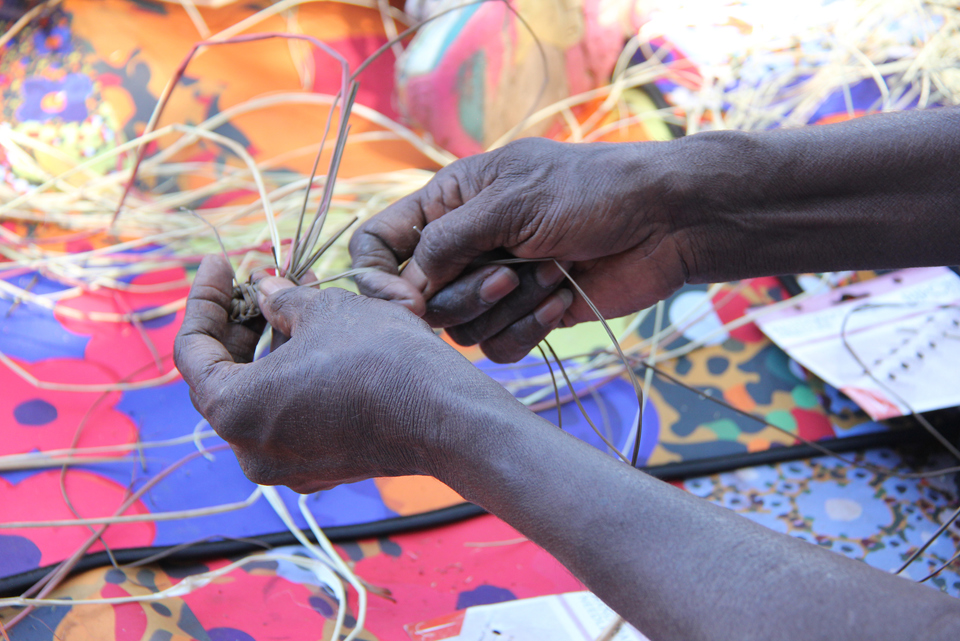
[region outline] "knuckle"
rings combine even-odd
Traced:
[[[232,292],[228,293],[219,287],[208,283],[195,281],[192,286],[189,295],[190,302],[203,301],[228,309]]]
[[[422,269],[426,269],[436,257],[442,255],[451,240],[455,240],[446,230],[435,225],[431,226],[428,225],[425,229],[416,250],[417,261]]]
[[[497,158],[495,153],[486,153],[459,159],[438,171],[435,176],[420,193],[423,211],[428,214],[428,220],[432,220],[450,210],[459,207],[475,196],[494,181],[497,175]],[[431,208],[442,205],[442,211],[437,212]]]
[[[231,403],[224,402],[223,393],[220,389],[211,390],[205,389],[196,393],[196,404],[198,410],[216,432],[226,440],[230,441],[229,435],[233,432],[233,418],[230,411]]]
[[[291,490],[299,494],[311,494],[322,491],[330,490],[339,485],[339,483],[334,481],[312,480],[299,481],[286,483]]]
[[[469,156],[457,160],[438,171],[434,180],[439,185],[444,184],[452,186],[452,185],[470,181],[472,176],[476,176],[476,171],[478,164],[478,156]]]
[[[325,308],[321,302],[327,298],[322,293],[310,287],[299,286],[284,289],[268,297],[265,303],[271,315],[287,319],[292,323],[295,319],[301,332],[303,328],[309,326],[311,320]]]
[[[244,433],[245,415],[245,408],[240,400],[232,397],[223,386],[209,386],[195,394],[195,405],[200,413],[218,435],[229,443],[237,443]]]
[[[330,287],[314,293],[307,302],[305,306],[306,317],[310,319],[325,319],[338,317],[341,312],[350,310],[370,299],[365,298],[343,289],[335,287]]]
[[[378,273],[361,273],[356,276],[355,280],[358,290],[362,295],[370,297],[379,298],[384,297],[384,291],[387,286],[382,274]],[[356,267],[356,263],[353,265]]]
[[[382,321],[388,321],[394,324],[404,325],[414,323],[410,326],[418,326],[429,328],[422,320],[413,314],[405,307],[381,299],[353,296],[344,302],[348,308],[355,310],[362,317],[374,319],[377,324],[382,327]]]
[[[499,363],[511,363],[519,361],[551,332],[552,327],[544,327],[537,322],[534,316],[530,315],[506,329],[490,339],[481,343],[481,350],[493,361]]]
[[[288,484],[289,489],[298,494],[304,495],[308,495],[327,488],[319,488],[316,484],[308,483],[295,483],[291,484]]]
[[[281,480],[273,467],[265,463],[262,458],[255,454],[249,454],[244,450],[235,447],[234,450],[236,454],[238,462],[245,476],[251,481],[259,485],[272,486],[281,484]]]
[[[529,352],[532,347],[522,347],[516,344],[508,344],[502,341],[488,341],[480,344],[481,350],[492,362],[499,364],[506,364],[518,362]]]
[[[185,334],[186,331],[182,325],[174,340],[173,353],[173,358],[175,366],[182,372],[185,368],[186,354],[187,353],[186,344],[187,338]]]
[[[558,152],[564,143],[537,137],[528,137],[512,141],[501,149],[502,159],[512,168],[522,167],[529,168],[531,161],[536,157]]]
[[[328,295],[319,295],[315,296],[311,296],[302,304],[302,325],[309,326],[312,319],[322,318],[332,307],[336,306],[339,302],[336,298]]]
[[[425,215],[428,223],[439,218],[448,212],[461,206],[465,200],[463,191],[461,187],[461,173],[454,166],[450,166],[436,175],[420,193],[421,208]]]
[[[472,213],[448,224],[427,226],[416,249],[415,254],[418,265],[428,277],[434,268],[442,270],[452,263],[462,264],[463,257],[477,254],[477,244],[484,245],[496,236],[496,222],[495,217],[488,216],[483,213]]]
[[[366,253],[369,244],[373,241],[378,240],[376,234],[370,233],[381,223],[378,216],[375,216],[360,223],[360,224],[350,238],[348,245],[351,256],[356,256]]]
[[[282,314],[299,305],[301,296],[298,290],[302,288],[293,287],[281,290],[268,297],[265,302],[270,311],[276,314]]]
[[[462,325],[458,326],[445,328],[445,330],[450,338],[457,344],[464,347],[469,347],[477,344],[477,342],[470,333],[466,326]]]
[[[361,227],[351,238],[349,245],[349,251],[353,260],[352,264],[354,268],[370,267],[384,271],[395,271],[398,249],[394,246],[398,243],[389,241],[384,232],[390,232],[390,236],[400,236],[389,223],[377,221],[377,227]],[[365,224],[371,224],[376,219],[372,219]]]
[[[535,151],[541,146],[541,138],[526,137],[511,141],[503,147],[504,155],[511,156],[526,156]]]

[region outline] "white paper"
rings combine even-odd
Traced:
[[[467,610],[460,633],[455,639],[461,641],[595,641],[618,616],[590,592],[576,592],[519,600],[483,606],[472,607]],[[648,641],[646,637],[625,623],[613,640],[618,641]]]
[[[766,335],[806,369],[846,394],[876,420],[960,405],[960,277],[946,268],[937,267],[896,272],[809,298],[795,306],[760,317],[756,323]]]

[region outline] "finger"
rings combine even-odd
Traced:
[[[649,256],[639,256],[634,252],[626,252],[604,258],[592,264],[578,264],[570,272],[572,278],[596,306],[605,319],[617,318],[649,307],[659,301],[666,299],[684,284],[682,265],[670,263],[679,259],[658,248]],[[571,327],[579,323],[598,320],[598,316],[579,293],[563,319],[563,326]],[[642,287],[623,287],[623,283],[643,283]]]
[[[366,296],[399,302],[421,317],[426,311],[426,300],[421,291],[407,280],[400,278],[400,265],[412,257],[423,231],[428,224],[460,206],[483,188],[477,181],[482,173],[482,164],[474,158],[460,160],[440,170],[427,185],[393,204],[363,224],[351,237],[350,248],[354,268],[373,268],[370,272],[359,274],[356,279],[360,292]]]
[[[359,274],[355,277],[360,293],[366,296],[390,301],[402,305],[421,318],[426,313],[427,305],[422,293],[410,283],[398,275],[379,271],[373,271]]]
[[[250,277],[251,281],[257,286],[259,287],[260,282],[266,279],[274,277],[273,268],[269,270],[265,269],[259,269],[252,273]],[[312,270],[308,269],[303,276],[299,278],[298,283],[304,285],[308,285],[319,280],[315,273]]]
[[[516,272],[508,267],[491,265],[481,268],[449,284],[428,301],[424,320],[433,327],[449,327],[463,324],[473,320],[490,309],[498,302],[519,286],[520,280]]]
[[[399,266],[413,256],[421,242],[426,229],[476,198],[495,179],[497,153],[472,156],[459,160],[442,169],[422,188],[402,199],[365,223],[352,237],[350,247],[354,268],[371,267],[389,277],[374,273],[359,276],[357,280],[363,294],[404,303],[420,316],[425,310],[424,301],[439,290],[439,285],[423,296],[424,289],[408,277],[405,283],[398,282]],[[471,258],[460,264],[467,264],[481,252],[474,251]],[[453,280],[458,271],[445,282]]]
[[[255,348],[265,325],[264,320],[259,316],[241,323],[229,321],[234,291],[234,276],[232,268],[226,258],[220,255],[205,256],[193,285],[198,291],[202,288],[206,288],[202,298],[225,310],[227,314],[227,322],[217,322],[214,336],[227,350],[235,363],[247,363],[253,359]]]
[[[309,285],[319,280],[315,273],[311,270],[307,270],[305,275],[299,279],[300,284],[305,285]]]
[[[312,307],[322,295],[319,291],[309,287],[299,287],[285,279],[277,277],[271,277],[260,281],[258,291],[258,300],[261,312],[274,330],[288,337],[293,337],[299,324],[309,315]]]
[[[403,273],[403,278],[417,289],[427,301],[449,283],[461,275],[468,266],[480,256],[488,252],[511,245],[511,228],[518,224],[517,218],[502,210],[503,201],[491,187],[439,219],[432,221],[423,231],[409,263]]]
[[[557,287],[563,277],[562,273],[551,260],[549,263],[529,263],[516,268],[521,284],[489,311],[464,324],[447,328],[448,334],[456,343],[467,346],[481,343],[498,334],[515,322],[533,312]]]
[[[566,311],[574,299],[572,292],[566,289],[560,289],[545,300],[531,313],[513,324],[498,334],[480,344],[483,353],[492,361],[498,363],[510,363],[519,361],[554,329],[558,327]]]
[[[355,233],[350,242],[350,251],[353,258],[353,267],[373,269],[355,276],[360,293],[367,296],[396,302],[406,307],[419,316],[423,316],[426,310],[426,303],[422,293],[399,275],[399,264],[408,258],[419,238],[414,229],[420,229],[424,225],[422,213],[416,200],[408,197],[395,205],[396,211],[389,208],[378,217],[373,218],[370,222]],[[419,225],[400,223],[401,229],[395,228],[397,221],[418,221]]]
[[[221,256],[208,256],[201,262],[187,301],[184,319],[174,344],[174,359],[177,367],[184,379],[195,393],[198,409],[207,406],[210,389],[216,389],[215,382],[226,375],[228,370],[237,366],[231,353],[224,343],[238,326],[229,322],[229,311],[233,288],[233,275],[229,264]]]
[[[433,191],[427,186],[397,201],[361,225],[352,236],[349,245],[354,267],[370,267],[386,272],[396,274],[400,264],[411,256],[428,221],[424,209]]]
[[[418,230],[422,230],[426,223],[420,192],[416,192],[395,203],[362,225],[352,236],[349,247],[355,269],[367,268],[372,270],[355,276],[360,293],[367,296],[401,303],[420,317],[425,311],[425,300],[420,291],[399,276],[399,265],[411,256],[419,238]]]
[[[262,307],[263,302],[269,294],[284,288],[294,286],[294,283],[284,278],[278,279],[277,283],[272,281],[266,285],[267,293],[264,293],[262,287],[265,280],[277,278],[265,271],[259,271],[252,274],[251,279],[257,287],[258,307]],[[273,353],[280,347],[289,340],[289,337],[271,326],[271,337],[270,352]],[[308,270],[304,276],[300,279],[301,284],[305,285],[319,280],[312,271]],[[261,319],[266,322],[265,317],[261,314]]]

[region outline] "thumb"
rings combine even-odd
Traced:
[[[295,286],[291,281],[278,277],[267,277],[258,282],[258,303],[262,314],[274,330],[288,337],[292,336],[310,304],[319,294],[312,288]]]

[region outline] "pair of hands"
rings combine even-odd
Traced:
[[[660,180],[644,180],[641,145],[570,145],[532,139],[514,143],[499,151],[464,159],[440,171],[426,187],[398,202],[360,227],[350,243],[355,266],[376,268],[357,278],[362,297],[337,289],[316,290],[273,277],[259,281],[259,302],[267,323],[290,340],[259,361],[251,362],[262,327],[229,323],[232,272],[222,257],[207,257],[196,275],[174,355],[199,411],[233,448],[246,474],[258,484],[285,484],[302,493],[374,476],[439,473],[447,450],[476,427],[469,419],[478,403],[514,403],[510,396],[436,336],[427,324],[445,328],[459,344],[479,344],[490,358],[501,363],[519,360],[555,327],[594,319],[588,305],[563,285],[563,276],[552,260],[507,266],[483,264],[489,257],[504,254],[533,261],[549,258],[561,261],[605,316],[623,315],[668,296],[688,277]],[[401,276],[397,267],[409,259]]]
[[[688,271],[670,192],[674,188],[664,171],[673,148],[670,143],[572,145],[534,138],[517,141],[500,150],[460,160],[440,171],[426,186],[388,208],[358,229],[349,243],[355,267],[376,269],[356,277],[362,294],[403,304],[434,327],[444,327],[453,340],[464,346],[478,344],[494,362],[516,362],[555,328],[597,319],[587,303],[573,291],[551,258],[564,266],[605,317],[624,316],[665,298],[687,281]],[[500,266],[490,263],[498,258],[525,259],[531,263]],[[400,277],[397,267],[409,259]]]

